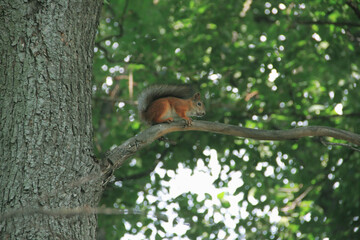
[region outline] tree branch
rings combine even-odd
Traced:
[[[355,151],[356,151],[360,152],[360,149],[358,149],[348,144],[338,143],[333,143],[326,141],[325,141],[321,136],[320,141],[324,146],[332,145],[333,146],[340,146],[349,148]]]
[[[348,0],[346,3],[354,12],[359,19],[360,19],[360,12],[359,8],[353,0]]]
[[[360,23],[354,22],[345,22],[347,21],[339,22],[335,22],[328,20],[315,20],[298,18],[294,20],[293,23],[300,24],[306,24],[325,25],[331,25],[343,27],[345,26],[352,27],[360,27]],[[263,22],[271,24],[275,22],[275,20],[271,19],[272,18],[261,16],[259,16],[255,18],[255,21],[259,22]],[[351,7],[352,7],[356,14],[357,14],[356,9],[349,5]]]
[[[170,124],[163,124],[155,125],[149,128],[129,139],[121,145],[110,151],[106,155],[103,168],[103,178],[107,178],[106,181],[107,183],[109,175],[111,177],[113,171],[122,166],[127,159],[134,154],[160,137],[172,132],[183,131],[202,131],[235,136],[260,140],[274,140],[278,141],[283,140],[293,140],[305,137],[326,137],[324,136],[345,140],[353,144],[360,146],[360,135],[347,131],[329,127],[317,126],[312,126],[297,128],[286,130],[265,130],[251,129],[227,124],[203,121],[193,121],[192,127],[184,127],[184,123],[181,121],[174,122]]]
[[[154,162],[153,166],[150,168],[142,172],[128,176],[119,177],[115,177],[115,181],[124,181],[133,180],[145,177],[145,176],[149,176],[150,173],[153,172],[159,163],[159,162],[163,161],[169,149],[166,149],[162,154],[162,156]]]
[[[30,215],[38,214],[51,216],[55,217],[67,217],[89,215],[95,214],[112,215],[143,215],[145,216],[150,214],[159,219],[159,220],[168,221],[168,219],[166,215],[160,213],[156,213],[156,212],[152,214],[147,211],[131,209],[102,208],[104,207],[98,208],[88,207],[84,206],[86,207],[68,208],[47,209],[43,208],[29,208],[15,209],[4,213],[0,218],[0,222],[1,222],[7,219],[19,216]]]
[[[315,186],[309,186],[308,188],[295,199],[294,200],[291,204],[280,209],[282,210],[280,211],[287,212],[291,210],[295,209],[307,195],[314,187]]]
[[[298,20],[297,23],[300,24],[305,24],[326,25],[343,26],[356,27],[360,27],[360,23],[348,22],[335,22],[324,20],[316,20],[318,21],[310,20]]]
[[[101,45],[101,43],[95,43],[95,46],[104,53],[104,56],[109,63],[118,63],[122,61],[122,60],[119,59],[119,60],[114,59],[108,55],[110,55],[110,54],[106,48]]]
[[[124,32],[123,23],[124,25],[125,15],[126,13],[128,8],[129,0],[126,0],[125,3],[123,10],[123,11],[120,18],[119,19],[119,33],[114,35],[111,35],[104,37],[96,42],[96,44],[100,44],[100,43],[105,41],[107,40],[111,40],[113,38],[121,38],[123,36]],[[113,11],[112,11],[114,16],[116,16],[118,14]],[[110,8],[109,8],[110,10],[112,9]]]

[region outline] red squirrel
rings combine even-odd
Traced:
[[[160,123],[170,123],[174,121],[174,119],[184,119],[187,126],[192,126],[192,119],[188,116],[196,116],[200,117],[205,115],[205,108],[203,103],[200,98],[200,92],[195,93],[192,87],[188,85],[154,85],[145,89],[138,97],[138,108],[141,119],[150,124],[153,125]]]

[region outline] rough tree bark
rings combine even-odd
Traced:
[[[88,181],[80,186],[75,184],[77,179],[92,174],[99,175],[100,167],[93,157],[92,140],[91,103],[91,78],[94,41],[102,0],[88,1],[84,0],[72,1],[37,0],[33,1],[3,0],[0,4],[0,177],[0,215],[15,209],[43,208],[47,209],[74,208],[81,206],[97,206],[101,193],[99,181]],[[40,214],[18,215],[0,222],[0,239],[95,239],[97,220],[94,214],[68,217],[52,216]]]

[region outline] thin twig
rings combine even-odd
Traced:
[[[292,202],[289,206],[286,206],[280,209],[284,212],[287,212],[291,210],[295,209],[295,207],[299,205],[301,202],[307,195],[312,189],[313,191],[314,186],[309,186],[308,188],[295,199]]]
[[[120,18],[119,19],[119,33],[114,35],[111,35],[104,37],[96,42],[96,44],[100,44],[100,43],[113,38],[121,38],[123,36],[124,32],[123,23],[124,25],[125,15],[126,13],[128,8],[129,2],[129,0],[127,0],[125,1],[125,5],[124,7]],[[115,12],[114,15],[116,14]]]
[[[160,158],[155,161],[152,167],[142,172],[135,174],[127,176],[119,177],[115,177],[115,181],[125,181],[139,179],[149,175],[150,173],[154,171],[158,164],[163,161],[169,150],[169,148],[167,148],[162,154]]]
[[[359,19],[360,19],[360,12],[359,8],[353,0],[348,0],[346,3],[354,12]]]
[[[316,20],[318,21],[310,20],[298,20],[297,23],[300,24],[308,24],[325,25],[343,26],[358,27],[360,27],[360,23],[348,22],[335,22],[323,20]]]
[[[356,151],[360,152],[360,149],[354,147],[349,144],[341,143],[332,143],[327,141],[322,137],[321,136],[320,140],[323,145],[328,146],[328,145],[335,146],[340,146],[349,148],[355,151]]]

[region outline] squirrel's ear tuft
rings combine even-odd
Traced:
[[[196,100],[200,100],[201,96],[199,92],[198,92],[194,94],[193,99]]]

